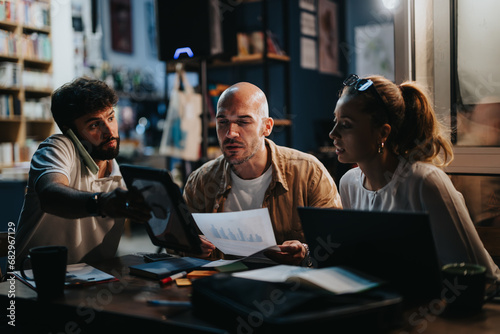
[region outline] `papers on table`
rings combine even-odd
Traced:
[[[109,282],[118,280],[117,278],[104,272],[85,263],[79,263],[67,265],[67,271],[65,285],[70,286],[86,285],[93,284]],[[24,279],[19,271],[13,271],[14,274],[18,279],[32,288],[36,288],[36,283],[32,280],[28,280]],[[33,278],[32,270],[25,270],[25,273],[28,277]]]
[[[235,273],[231,275],[238,277],[269,282],[289,282],[298,283],[326,290],[336,294],[360,292],[378,286],[381,282],[371,277],[365,277],[360,274],[343,267],[329,267],[320,269],[316,269],[286,265],[279,265],[271,267]]]
[[[193,217],[197,225],[207,239],[211,242],[221,251],[225,254],[240,256],[250,256],[271,246],[276,246],[276,241],[269,214],[267,207],[260,209],[233,212],[211,213],[194,213]]]

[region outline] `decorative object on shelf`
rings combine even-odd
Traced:
[[[200,150],[202,138],[202,126],[201,121],[202,107],[202,98],[201,94],[195,93],[193,88],[187,79],[185,72],[181,64],[178,64],[173,89],[170,96],[170,100],[169,104],[159,151],[160,153],[168,156],[182,159],[188,161],[198,161],[200,158]],[[183,84],[184,90],[180,91],[180,83],[181,79]]]

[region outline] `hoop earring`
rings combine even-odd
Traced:
[[[381,142],[378,147],[378,152],[379,154],[383,154],[385,143],[383,142]]]

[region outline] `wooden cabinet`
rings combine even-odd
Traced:
[[[53,90],[52,81],[52,47],[50,23],[50,1],[46,0],[32,1],[13,0],[0,2],[0,169],[12,167],[18,163],[28,161],[39,143],[54,132],[55,126],[50,111],[50,96]]]

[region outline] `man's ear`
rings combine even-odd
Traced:
[[[263,119],[263,135],[266,137],[270,135],[272,131],[274,124],[274,120],[270,117],[268,117]]]

